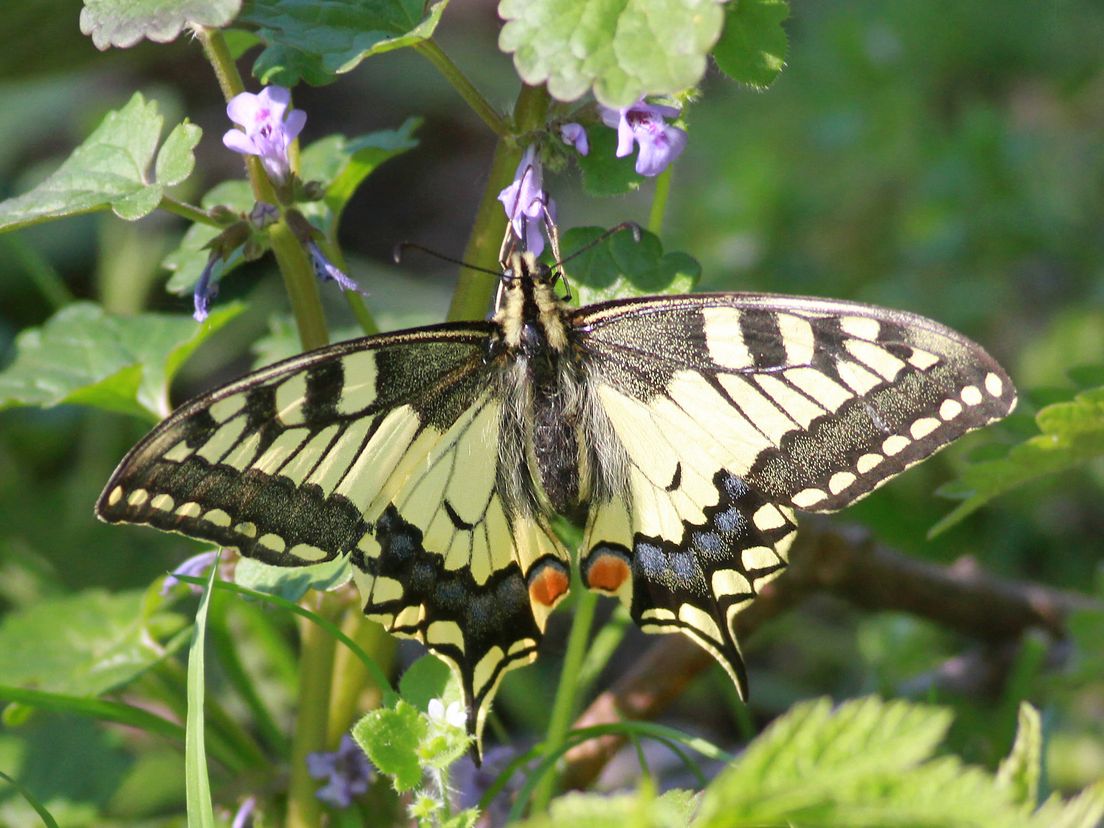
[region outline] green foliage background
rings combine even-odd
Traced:
[[[1021,407],[1007,422],[963,441],[836,518],[866,524],[884,542],[919,558],[946,564],[968,556],[989,572],[1103,597],[1104,285],[1104,8],[1091,0],[1033,3],[842,0],[831,4],[797,0],[786,23],[788,66],[766,92],[730,83],[712,66],[702,86],[702,104],[688,109],[689,148],[675,169],[663,249],[690,251],[702,266],[699,289],[764,290],[857,299],[930,315],[985,344],[1021,388]],[[102,652],[142,612],[149,583],[197,549],[191,542],[141,529],[105,527],[92,518],[92,503],[115,464],[150,421],[61,404],[45,411],[14,407],[0,412],[0,613],[0,682],[83,695],[129,671],[153,687],[178,680],[163,658],[194,606],[153,613],[169,645]],[[872,615],[820,598],[776,620],[745,646],[753,682],[752,707],[739,714],[719,669],[695,684],[669,715],[672,722],[733,746],[799,700],[826,694],[840,700],[872,692],[925,698],[955,711],[944,749],[993,769],[1011,747],[1021,699],[1043,710],[1046,773],[1040,791],[1076,792],[1104,776],[1104,619],[1090,612],[1076,618],[1060,665],[1038,655],[1047,645],[1029,641],[995,691],[933,692],[930,679],[951,659],[984,646],[907,615]],[[412,255],[401,268],[389,263],[392,245],[407,239],[459,256],[472,223],[495,137],[413,50],[387,50],[394,33],[304,58],[286,61],[304,78],[375,55],[331,85],[296,89],[296,104],[309,113],[306,137],[400,129],[419,116],[418,146],[381,166],[345,209],[341,242],[382,329],[442,320],[454,282],[451,267]],[[124,107],[135,88],[159,102],[167,125],[187,117],[203,128],[196,167],[181,196],[195,202],[214,182],[240,175],[240,162],[218,142],[227,124],[208,68],[186,39],[100,54],[80,31],[70,2],[15,0],[0,31],[0,200],[25,192],[51,174],[108,110]],[[160,260],[178,244],[183,222],[160,212],[133,224],[99,212],[0,236],[0,370],[32,404],[68,402],[66,381],[37,375],[32,357],[14,355],[15,338],[66,305],[74,318],[99,313],[88,299],[119,315],[153,309],[188,314],[191,297],[167,293]],[[0,730],[0,767],[46,803],[62,825],[175,824],[183,802],[183,756],[168,737],[138,740],[73,715],[8,710]],[[158,372],[175,377],[173,404],[249,367],[253,340],[267,359],[296,348],[279,276],[268,260],[243,266],[223,284],[217,330],[206,342],[186,342]],[[495,104],[513,99],[518,83],[510,57],[497,49],[499,24],[492,3],[456,2],[444,14],[437,40]],[[497,703],[504,718],[521,734],[544,730],[567,620],[555,616],[540,664],[509,675]],[[569,171],[549,180],[564,227],[647,220],[651,184],[628,196],[599,198]],[[275,622],[284,639],[241,648],[281,733],[290,719],[292,623]],[[36,639],[77,617],[90,664],[45,664],[31,676],[25,670]],[[106,360],[125,388],[144,387],[136,356],[97,340],[75,341],[74,359]],[[568,84],[572,67],[556,60],[559,34],[549,31],[550,56],[533,56],[533,78],[555,71]],[[0,787],[0,824],[19,824],[30,811],[13,789]],[[928,533],[955,505],[932,492],[957,478],[946,490],[966,501],[961,520],[929,540]],[[344,304],[325,296],[334,328],[355,322]],[[612,660],[609,676],[624,668],[642,642],[632,638]],[[235,617],[235,633],[265,628],[250,607]],[[150,207],[149,194],[125,191],[123,210]],[[146,392],[147,408],[165,407],[153,384]],[[518,26],[543,25],[519,5]],[[228,679],[215,674],[206,692],[218,696]],[[249,704],[227,695],[231,716]],[[96,676],[96,664],[110,662],[113,676]]]

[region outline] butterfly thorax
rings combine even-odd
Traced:
[[[590,493],[589,465],[580,450],[586,435],[581,433],[585,405],[580,354],[572,332],[567,304],[554,292],[555,275],[530,253],[514,254],[504,274],[499,308],[494,317],[496,328],[488,350],[501,365],[502,392],[505,399],[500,465],[511,470],[507,477],[512,501],[551,509],[569,517],[578,517]]]

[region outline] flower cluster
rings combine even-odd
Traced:
[[[666,123],[665,119],[677,117],[680,111],[674,107],[646,104],[642,99],[628,107],[617,109],[599,107],[603,124],[617,129],[618,135],[617,158],[632,154],[634,142],[640,148],[635,167],[636,172],[647,177],[653,177],[660,173],[681,154],[686,145],[687,135],[685,131]]]
[[[290,91],[284,87],[268,86],[258,94],[244,92],[237,95],[227,105],[227,115],[232,122],[239,125],[241,129],[231,129],[224,134],[223,142],[226,147],[241,154],[258,156],[269,176],[278,184],[286,183],[290,174],[288,149],[306,124],[306,113],[301,110],[288,111]]]
[[[339,808],[346,808],[351,804],[353,797],[366,792],[373,775],[372,766],[364,752],[349,733],[342,736],[338,750],[331,752],[314,752],[307,756],[308,771],[312,778],[319,780],[327,779],[327,784],[316,792],[317,798]]]

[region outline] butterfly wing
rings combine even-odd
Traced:
[[[579,309],[572,320],[586,355],[587,379],[622,455],[623,474],[591,504],[581,561],[584,583],[620,597],[638,624],[647,631],[682,630],[715,655],[745,694],[746,677],[732,629],[733,616],[783,569],[796,526],[793,509],[825,511],[840,509],[966,432],[1006,415],[1015,404],[1015,389],[1001,368],[979,346],[939,324],[919,316],[855,303],[753,294],[720,294],[618,301]]]
[[[503,427],[492,367],[485,359],[488,323],[437,326],[333,345],[257,372],[185,404],[140,442],[120,464],[97,503],[97,515],[109,522],[142,523],[241,550],[244,555],[282,566],[308,565],[349,554],[366,614],[396,634],[420,639],[459,673],[469,706],[469,727],[477,736],[502,673],[533,660],[550,606],[567,590],[566,555],[540,519],[503,500],[497,488],[499,429]]]

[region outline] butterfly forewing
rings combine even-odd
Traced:
[[[123,459],[96,506],[98,515],[109,522],[143,523],[222,545],[275,565],[307,565],[349,554],[366,614],[397,634],[418,638],[453,665],[461,676],[470,709],[469,726],[478,734],[501,674],[534,658],[551,602],[538,590],[562,583],[557,598],[566,590],[566,555],[540,519],[503,500],[496,490],[500,411],[485,353],[488,324],[440,326],[335,345],[260,371],[188,403],[155,429]]]
[[[578,310],[572,320],[586,355],[588,380],[603,406],[626,463],[624,495],[600,498],[592,505],[581,561],[585,584],[620,596],[639,625],[650,631],[683,630],[713,653],[744,691],[744,670],[731,629],[733,616],[783,569],[796,526],[793,509],[823,511],[841,508],[966,432],[1005,415],[1015,403],[1015,392],[1005,373],[980,347],[954,332],[922,317],[846,302],[746,294],[720,294],[617,301]]]

